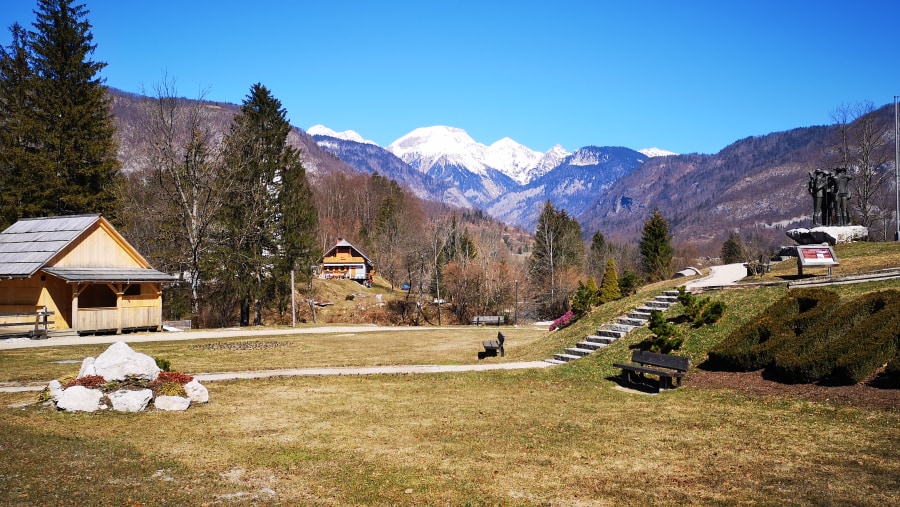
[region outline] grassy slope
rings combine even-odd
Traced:
[[[160,505],[218,503],[226,504],[405,505],[650,505],[716,504],[817,505],[887,505],[900,503],[900,410],[875,411],[781,397],[687,387],[652,397],[615,389],[613,362],[628,359],[630,345],[647,335],[643,328],[599,353],[571,364],[546,370],[435,375],[280,379],[210,383],[211,403],[180,414],[64,414],[38,407],[0,409],[0,503],[11,505]],[[294,346],[275,345],[255,351],[214,352],[185,341],[166,350],[176,368],[189,364],[236,363],[269,360],[277,362],[297,347],[313,361],[365,362],[368,348],[361,346],[339,356],[314,350],[316,338],[301,338]],[[512,338],[510,360],[541,358],[577,341],[591,330],[674,283],[660,284],[631,299],[600,308],[574,326],[557,332],[522,330],[521,339]],[[689,331],[682,353],[698,364],[712,344],[766,307],[786,290],[783,286],[714,292],[729,305],[724,319],[713,327]],[[495,329],[463,327],[447,335],[422,336],[429,344],[420,351],[452,362],[474,356],[481,338]],[[39,359],[25,355],[0,363],[0,370],[38,368],[50,358],[72,355],[76,350],[47,349]],[[900,281],[834,287],[846,298],[887,287],[900,288]],[[32,401],[34,394],[0,394],[1,406]],[[844,267],[853,263],[854,255],[838,251]],[[372,342],[391,341],[383,335]]]

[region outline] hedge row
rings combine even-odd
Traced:
[[[714,367],[743,371],[766,368],[769,373],[782,381],[794,383],[828,382],[845,384],[858,382],[895,357],[900,346],[900,291],[892,290],[868,294],[840,306],[838,294],[820,289],[792,291],[762,313],[760,317],[739,328],[709,352],[709,364]]]
[[[873,335],[880,335],[882,330],[900,316],[900,291],[886,291],[867,294],[841,306],[830,315],[818,321],[776,354],[771,371],[779,378],[790,383],[810,383],[825,380],[837,380],[833,372],[839,361],[849,354],[869,358],[873,356],[872,339]],[[887,358],[875,367],[875,368],[887,362]]]
[[[757,318],[747,322],[709,351],[708,365],[721,369],[739,371],[754,371],[771,364],[776,354],[781,348],[801,334],[813,323],[835,308],[839,302],[839,297],[836,293],[820,289],[802,289],[790,292],[768,308]]]

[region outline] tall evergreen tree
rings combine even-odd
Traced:
[[[33,176],[39,173],[40,165],[37,161],[38,146],[36,134],[41,129],[36,125],[33,110],[33,93],[31,87],[32,75],[27,44],[28,34],[22,26],[17,23],[10,27],[11,41],[10,47],[0,47],[0,229],[4,229],[20,217],[40,215],[42,211],[30,196],[41,191]]]
[[[670,243],[671,239],[668,222],[662,215],[658,208],[654,208],[651,217],[645,222],[639,246],[644,272],[649,280],[654,281],[666,279],[673,275],[673,262],[674,250]]]
[[[746,261],[745,248],[739,234],[735,231],[730,231],[727,239],[723,244],[720,255],[722,262],[726,264],[736,263]]]
[[[254,324],[261,324],[262,308],[288,291],[285,283],[291,269],[307,266],[318,256],[314,246],[318,219],[313,206],[311,193],[297,151],[286,142],[291,128],[280,102],[262,84],[255,84],[234,119],[231,131],[225,141],[225,158],[230,178],[229,197],[223,205],[218,241],[220,249],[214,259],[222,268],[219,280],[238,300],[241,325],[249,325],[252,311]]]
[[[529,270],[533,285],[539,292],[537,307],[542,317],[558,316],[564,311],[577,278],[567,276],[573,269],[577,269],[583,261],[584,253],[584,245],[582,241],[580,224],[563,210],[556,210],[550,201],[547,201],[538,220],[533,250],[529,263]]]
[[[89,59],[95,48],[85,5],[73,5],[72,0],[39,0],[36,20],[33,25],[36,31],[29,33],[28,45],[31,57],[32,113],[40,132],[34,139],[38,142],[36,171],[32,182],[39,191],[33,195],[34,202],[27,214],[58,215],[99,212],[115,222],[121,196],[122,179],[114,139],[115,131],[106,88],[98,74],[107,64]]]

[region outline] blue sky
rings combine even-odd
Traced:
[[[108,63],[102,74],[109,86],[132,92],[149,91],[167,75],[175,79],[179,94],[194,99],[205,89],[207,99],[241,104],[254,83],[263,83],[282,103],[292,124],[305,129],[320,123],[338,131],[351,129],[384,146],[418,127],[445,125],[465,129],[475,140],[488,145],[505,136],[541,152],[559,143],[569,151],[588,145],[640,148],[656,147],[680,153],[714,153],[740,138],[830,122],[833,109],[870,100],[876,107],[891,103],[900,90],[899,1],[641,1],[531,1],[503,2],[456,0],[451,2],[373,1],[84,0],[97,49],[93,59]],[[1,44],[10,44],[8,28],[15,20],[31,29],[36,0],[4,0],[0,6]]]

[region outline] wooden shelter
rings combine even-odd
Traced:
[[[156,270],[99,214],[21,219],[0,234],[0,315],[0,325],[10,325],[14,315],[25,315],[43,311],[52,312],[50,329],[71,329],[79,333],[116,332],[144,329],[159,330],[162,324],[162,283],[175,281],[174,277]]]
[[[374,265],[366,255],[343,238],[339,238],[338,243],[323,255],[319,263],[319,278],[342,278],[360,281],[369,280],[374,272]]]

